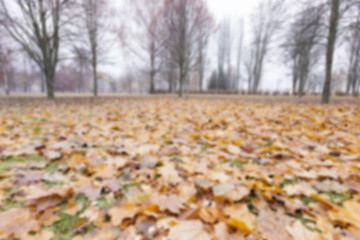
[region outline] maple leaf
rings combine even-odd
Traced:
[[[132,206],[122,205],[124,206],[111,208],[108,212],[110,217],[111,217],[111,223],[115,226],[119,226],[125,218],[126,219],[130,219],[134,217],[137,213],[139,208]]]
[[[330,219],[333,221],[337,221],[342,222],[349,223],[358,228],[360,228],[360,204],[358,201],[352,200],[350,201],[346,201],[343,205],[345,206],[342,208],[336,208],[329,212]]]
[[[40,226],[36,220],[32,218],[30,211],[25,209],[13,209],[6,212],[0,212],[0,239],[22,238],[21,239],[26,237],[29,232],[38,230]]]
[[[206,232],[203,225],[201,221],[197,220],[192,220],[194,221],[178,221],[177,225],[171,228],[169,233],[168,238],[172,240],[187,240],[191,239],[202,240],[211,240],[211,238],[210,234]]]
[[[227,183],[225,184],[220,184],[213,187],[212,189],[215,197],[222,197],[231,201],[238,201],[242,199],[250,193],[250,191],[247,187],[243,186],[238,186],[235,184]]]
[[[24,237],[23,239],[26,240],[49,240],[53,239],[54,235],[55,234],[51,231],[47,230],[41,230],[41,231],[34,235],[29,235]]]
[[[152,202],[158,205],[160,210],[162,211],[169,210],[171,213],[178,214],[180,213],[180,210],[184,208],[184,201],[180,198],[178,196],[171,194],[173,195],[156,195],[151,198]]]
[[[173,184],[176,184],[182,181],[182,180],[180,177],[178,172],[173,164],[169,163],[168,163],[158,169],[158,174],[160,174],[162,179],[166,182]]]
[[[288,232],[293,238],[293,239],[300,240],[319,240],[323,239],[319,233],[308,230],[300,221],[294,221],[296,222],[292,225],[290,225],[286,226],[286,229]]]
[[[34,186],[36,187],[30,187],[29,190],[30,194],[27,197],[27,206],[31,208],[34,208],[36,212],[42,211],[50,207],[57,205],[71,196],[73,189],[71,188],[60,188],[46,189],[39,187]]]
[[[229,216],[230,216],[230,220],[227,222],[230,226],[234,227],[243,232],[248,233],[252,232],[255,228],[256,224],[256,218],[248,209],[247,205],[243,204],[238,204],[231,206],[227,207],[224,209],[224,213]]]

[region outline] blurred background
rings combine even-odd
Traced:
[[[360,2],[353,0],[255,0],[251,1],[213,0],[36,0],[29,1],[14,0],[0,0],[0,92],[4,94],[19,93],[46,93],[50,99],[56,92],[99,95],[112,93],[143,94],[151,93],[164,94],[232,94],[299,95],[358,95],[360,86]]]

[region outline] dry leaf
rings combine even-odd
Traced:
[[[193,220],[195,221],[179,221],[177,225],[171,228],[168,237],[171,240],[188,240],[192,239],[201,240],[211,240],[211,238],[210,234],[206,232],[203,225],[201,221],[197,220]]]
[[[123,205],[124,206],[111,208],[108,212],[110,217],[111,217],[111,223],[115,226],[119,226],[125,218],[126,219],[130,219],[134,217],[137,214],[138,210],[139,209],[133,206],[129,206]]]
[[[30,211],[26,209],[13,209],[6,212],[0,212],[0,239],[5,239],[18,238],[22,239],[26,237],[28,233],[32,231],[36,231],[39,229],[39,225],[37,221],[32,217]]]

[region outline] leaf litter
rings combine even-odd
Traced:
[[[309,240],[318,239],[360,239],[360,105],[308,105],[243,103],[226,100],[150,100],[145,102],[140,100],[119,100],[113,99],[72,105],[50,102],[32,102],[0,109],[1,130],[0,135],[0,239],[107,239],[169,239],[176,240],[201,239],[205,240],[260,239],[270,240],[293,239]]]

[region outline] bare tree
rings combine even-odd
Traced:
[[[330,99],[331,91],[331,79],[332,75],[333,59],[337,34],[337,30],[339,18],[340,0],[332,0],[331,7],[331,12],[329,22],[329,26],[327,43],[326,60],[325,82],[324,83],[322,98],[322,103],[326,104],[329,103]]]
[[[356,20],[350,24],[348,33],[345,39],[347,43],[350,57],[349,62],[349,66],[347,75],[346,94],[350,94],[351,91],[354,96],[359,89],[360,83],[359,76],[360,78],[360,40],[359,42],[360,34],[360,8],[358,5],[356,8]]]
[[[218,71],[217,88],[226,89],[230,88],[232,87],[231,80],[231,56],[233,43],[233,39],[234,39],[231,32],[231,27],[230,20],[224,20],[220,25],[219,33],[218,38]]]
[[[253,93],[257,93],[261,82],[264,67],[265,59],[269,51],[270,45],[274,38],[282,23],[282,17],[284,10],[284,6],[283,1],[275,0],[264,0],[259,4],[253,17],[252,16],[253,26],[253,39],[251,47],[253,52],[253,58],[254,56],[253,64],[251,88]]]
[[[70,0],[55,0],[51,1],[39,0],[28,1],[18,0],[14,1],[0,0],[0,11],[2,25],[11,38],[20,45],[37,64],[45,76],[47,89],[47,94],[48,98],[54,98],[54,82],[56,69],[59,59],[59,52],[61,41],[60,34],[62,29],[66,22],[64,19],[64,12],[71,2]]]
[[[170,52],[171,59],[178,69],[179,79],[179,96],[182,97],[185,82],[188,78],[190,72],[196,63],[197,50],[196,51],[199,29],[204,29],[210,23],[212,23],[212,17],[204,0],[165,0],[165,5],[164,18],[166,29],[169,33],[169,35],[165,45],[166,50]]]
[[[5,90],[5,94],[8,95],[10,94],[9,84],[9,80],[8,73],[7,69],[10,63],[10,57],[12,52],[11,50],[0,45],[0,69],[4,82]]]
[[[244,22],[242,18],[239,22],[239,27],[237,39],[238,43],[237,44],[237,49],[236,68],[236,89],[238,89],[240,81],[241,81],[241,71],[243,48],[244,30]]]
[[[199,26],[198,38],[197,43],[198,41],[198,56],[197,65],[198,69],[199,85],[199,91],[202,92],[204,83],[204,79],[206,63],[207,55],[207,50],[209,42],[210,37],[214,30],[214,23],[212,17],[207,20],[210,21],[206,24],[203,24]]]
[[[75,59],[74,59],[77,64],[78,72],[77,90],[80,94],[80,92],[84,92],[85,88],[85,76],[88,69],[89,63],[88,58],[89,60],[89,55],[85,48],[79,47],[77,46],[73,46],[73,52],[75,56]]]
[[[150,93],[155,93],[155,78],[160,69],[160,55],[167,34],[164,30],[161,20],[164,3],[164,1],[158,0],[128,0],[128,4],[125,5],[126,9],[126,13],[129,17],[126,20],[125,39],[122,39],[127,49],[141,61],[145,61],[146,67],[146,71],[148,74],[150,82]]]
[[[109,1],[107,0],[80,0],[80,10],[78,15],[79,19],[78,23],[78,27],[76,30],[78,34],[75,34],[78,45],[77,47],[84,47],[89,53],[88,55],[93,75],[93,95],[96,96],[98,95],[98,66],[100,62],[105,59],[99,59],[105,56],[107,52],[110,48],[112,44],[109,38],[109,33],[111,29],[111,18],[113,14],[110,8]]]
[[[306,2],[304,7],[297,15],[294,22],[291,24],[289,34],[286,42],[283,46],[287,52],[287,58],[291,59],[292,63],[292,72],[293,78],[292,82],[293,86],[293,93],[298,93],[300,97],[304,95],[304,90],[310,73],[312,69],[320,59],[322,48],[323,33],[324,31],[323,18],[326,8],[325,4],[318,4],[311,2]]]

